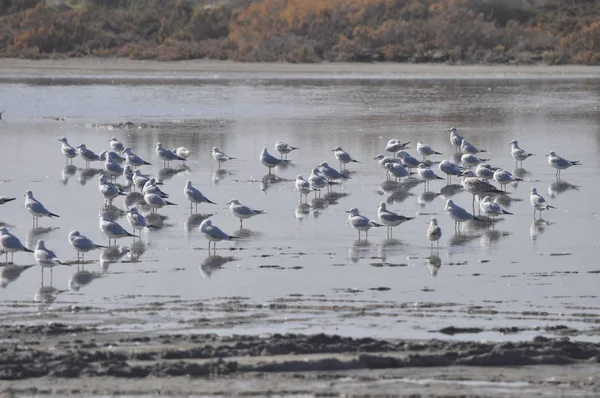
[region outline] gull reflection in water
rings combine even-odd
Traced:
[[[212,177],[212,181],[214,185],[217,185],[228,176],[230,176],[234,174],[224,169],[218,169],[213,173]]]
[[[58,289],[51,284],[45,287],[42,280],[41,286],[34,296],[33,301],[38,304],[38,311],[44,311],[48,310],[51,304],[56,300],[57,296],[63,293],[68,292],[68,290],[62,290]]]
[[[440,194],[435,192],[430,191],[426,191],[422,193],[418,196],[417,203],[420,207],[424,207],[429,203],[430,203],[437,198]]]
[[[99,262],[100,260],[101,272],[107,272],[110,264],[117,263],[124,256],[129,252],[129,248],[121,246],[113,246],[105,249],[101,251]]]
[[[237,260],[234,256],[229,256],[211,255],[204,259],[200,265],[199,270],[201,274],[204,278],[210,278],[213,273],[221,269],[226,263]]]
[[[141,240],[136,240],[138,241],[133,241],[133,243],[129,246],[129,250],[127,254],[128,259],[132,262],[138,262],[140,257],[145,253],[147,246],[148,245]]]
[[[438,272],[441,267],[442,263],[441,258],[437,255],[433,255],[433,254],[428,257],[427,258],[427,267],[431,276],[432,277],[436,277],[438,274]]]
[[[147,206],[144,197],[141,193],[137,192],[131,192],[126,195],[126,196],[124,200],[125,207],[128,209],[132,207],[133,206],[137,206],[142,205]],[[143,210],[139,209],[137,209],[141,211]]]
[[[440,189],[440,195],[445,199],[449,199],[457,194],[462,192],[465,189],[459,184],[450,184],[445,186]]]
[[[379,247],[379,255],[383,262],[386,262],[389,254],[394,253],[398,253],[402,251],[404,244],[401,240],[393,238],[387,238],[382,241]]]
[[[513,172],[512,174],[516,177],[518,178],[525,179],[525,177],[530,177],[532,173],[523,168],[516,168]]]
[[[356,263],[362,258],[366,258],[370,250],[371,244],[366,240],[355,240],[348,250],[348,255],[351,262]]]
[[[26,265],[20,265],[10,264],[3,267],[0,272],[0,286],[5,289],[9,284],[17,280],[24,271],[34,266],[36,264]]]
[[[274,174],[265,174],[261,179],[261,190],[265,192],[269,188],[273,185],[279,183],[289,181],[286,179],[278,176]]]
[[[101,274],[84,270],[80,270],[72,275],[68,282],[69,289],[72,291],[79,291],[82,287],[86,286],[96,279],[101,277]]]
[[[579,190],[580,186],[575,185],[571,184],[564,180],[559,180],[551,183],[548,188],[548,194],[551,198],[555,198],[558,195],[566,192],[572,190]]]
[[[26,241],[27,247],[33,250],[35,249],[38,240],[42,238],[47,234],[52,231],[58,229],[58,227],[35,227],[27,232],[26,237]]]
[[[501,239],[509,236],[512,234],[509,232],[496,230],[494,229],[487,229],[481,237],[480,242],[481,247],[489,249],[496,243]]]
[[[301,220],[307,217],[310,213],[311,206],[307,203],[301,203],[296,207],[295,212],[295,217],[299,220]]]
[[[79,176],[78,181],[79,181],[81,185],[86,185],[87,181],[104,172],[104,169],[99,169],[88,168],[80,170]]]
[[[554,224],[548,221],[541,219],[537,219],[531,224],[530,229],[530,236],[532,244],[536,244],[535,243],[540,236],[544,233],[545,233],[547,227]]]
[[[207,219],[213,215],[214,214],[193,214],[188,217],[184,223],[185,230],[189,232],[193,230],[193,229],[197,229],[204,220]]]
[[[74,175],[75,175],[77,171],[77,167],[73,165],[67,165],[62,169],[61,174],[61,182],[65,185],[67,184],[69,179]]]
[[[157,174],[157,177],[158,181],[162,182],[172,178],[173,177],[178,174],[189,171],[190,169],[187,165],[183,164],[175,168],[171,168],[169,167],[160,169]]]

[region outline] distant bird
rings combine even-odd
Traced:
[[[556,175],[557,179],[561,179],[560,178],[561,171],[575,165],[580,165],[580,161],[574,161],[568,160],[559,156],[553,151],[551,151],[545,156],[548,158],[548,162],[550,166],[556,169]]]
[[[76,230],[69,232],[68,238],[70,245],[76,250],[77,254],[77,259],[78,263],[81,255],[82,260],[81,261],[85,263],[84,257],[87,252],[98,249],[103,249],[107,248],[106,246],[98,245],[88,238],[80,234],[80,232]]]
[[[176,204],[166,200],[157,193],[153,193],[149,192],[144,195],[144,200],[147,205],[151,207],[151,212],[156,214],[160,208],[169,205],[176,205]]]
[[[50,268],[51,276],[51,285],[52,283],[52,268],[57,265],[61,265],[62,263],[58,258],[55,253],[51,250],[46,248],[43,240],[38,240],[36,247],[34,251],[34,256],[37,263],[41,265],[42,269],[42,276],[43,274],[43,268]]]
[[[269,172],[270,175],[271,173],[271,169],[278,166],[287,164],[289,161],[284,159],[280,159],[275,157],[268,153],[267,148],[263,147],[259,157],[260,160],[263,165],[268,168]]]
[[[118,153],[120,153],[124,151],[125,147],[117,138],[113,137],[109,139],[109,142],[110,148],[114,151]]]
[[[392,162],[387,162],[383,165],[387,172],[387,175],[391,174],[395,179],[403,178],[408,176],[409,174],[407,170],[400,163]]]
[[[340,173],[340,172],[333,168],[329,166],[327,162],[324,162],[319,165],[319,167],[323,175],[329,182],[333,182],[333,181],[350,179],[350,177]]]
[[[198,204],[203,203],[217,204],[207,198],[196,188],[192,186],[192,182],[188,180],[186,183],[184,190],[184,194],[190,202],[190,213],[192,210],[192,204],[195,204],[196,208],[196,214],[198,210]]]
[[[125,162],[135,168],[139,167],[143,165],[151,165],[151,164],[132,152],[132,148],[125,148],[122,153],[125,159]]]
[[[476,166],[479,164],[489,160],[489,159],[480,158],[476,156],[473,154],[463,154],[461,157],[461,161],[464,166],[468,168],[471,168]]]
[[[152,177],[145,183],[141,193],[145,195],[150,193],[159,195],[160,197],[164,199],[169,198],[169,194],[166,193],[161,190],[158,186],[156,179]]]
[[[298,150],[299,148],[298,147],[294,147],[286,143],[281,141],[277,141],[274,146],[275,150],[280,153],[282,160],[285,155],[285,159],[287,159],[287,155],[294,150]]]
[[[386,164],[389,163],[396,163],[401,165],[401,160],[396,158],[391,158],[386,156],[382,154],[378,154],[377,156],[373,158],[373,160],[377,160],[380,167],[387,170],[386,168]]]
[[[191,154],[190,150],[183,146],[179,146],[181,147],[175,148],[172,151],[172,152],[179,157],[185,159],[189,158],[189,157]]]
[[[111,219],[109,214],[105,211],[100,211],[100,229],[103,234],[109,238],[109,246],[110,248],[112,238],[114,239],[116,245],[116,239],[127,237],[140,237],[133,234],[129,233],[126,229],[116,222]]]
[[[92,151],[88,149],[87,148],[85,144],[81,144],[77,147],[80,157],[85,160],[86,163],[86,167],[89,167],[89,163],[91,162],[98,161],[100,160],[99,156]]]
[[[200,231],[209,242],[208,246],[209,256],[210,254],[210,250],[211,242],[213,242],[214,252],[216,252],[216,242],[224,240],[233,240],[238,238],[227,234],[223,232],[219,227],[213,226],[211,220],[206,219],[201,223],[199,227]]]
[[[429,156],[435,155],[439,155],[443,154],[432,149],[432,147],[420,141],[417,144],[417,152],[422,155],[423,159],[423,162]]]
[[[457,164],[447,160],[443,160],[438,166],[440,170],[441,171],[447,175],[448,181],[450,184],[451,182],[451,177],[454,176],[460,176],[465,170],[465,168]]]
[[[14,252],[20,251],[33,253],[33,251],[24,246],[17,237],[13,235],[9,232],[7,228],[0,228],[0,248],[5,252],[6,258],[6,264],[8,264],[8,253],[11,252],[11,262],[13,262],[13,258]]]
[[[461,143],[460,149],[463,154],[475,154],[483,152],[487,152],[486,150],[480,149],[476,147],[465,139],[463,139]]]
[[[135,234],[137,230],[157,228],[152,225],[148,223],[146,219],[143,215],[139,213],[138,208],[134,206],[129,208],[127,212],[127,220],[130,225],[132,229],[133,234]]]
[[[522,162],[529,157],[535,155],[532,153],[530,153],[520,148],[517,140],[512,140],[510,144],[511,146],[511,155],[515,159],[516,165],[518,165],[520,161],[522,167]]]
[[[186,159],[178,156],[172,151],[171,151],[164,147],[162,143],[158,142],[156,145],[156,152],[159,158],[164,161],[164,166],[168,168],[170,161],[177,160],[182,161],[186,161]]]
[[[6,197],[4,196],[0,196],[0,205],[3,205],[11,201],[13,201],[17,198]]]
[[[222,163],[226,162],[230,160],[236,159],[235,157],[231,157],[220,151],[217,147],[213,147],[212,150],[212,156],[215,161],[217,161],[219,169],[220,169]]]
[[[51,218],[60,216],[49,211],[45,208],[43,204],[33,197],[32,191],[28,190],[25,194],[25,208],[32,214],[33,218],[33,223],[34,227],[38,225],[39,219],[41,217],[47,217]]]
[[[481,163],[476,166],[476,167],[474,172],[476,177],[488,180],[492,179],[494,177],[494,173],[497,169],[498,168],[493,168],[487,163]]]
[[[461,183],[464,189],[473,195],[473,213],[475,210],[475,196],[477,195],[481,196],[492,195],[503,195],[507,193],[501,190],[500,190],[485,180],[474,176],[474,174],[470,169],[462,173],[463,177]]]
[[[410,169],[414,169],[418,168],[419,164],[422,162],[415,158],[407,152],[405,151],[400,151],[397,156],[401,159],[402,165],[406,168]]]
[[[113,162],[118,164],[122,164],[125,160],[124,158],[117,153],[111,150],[104,150],[98,154],[99,159],[104,162],[108,159],[107,158]]]
[[[482,218],[475,216],[467,211],[463,208],[457,205],[450,199],[446,203],[445,207],[445,211],[455,222],[455,228],[457,228],[459,223],[463,223],[464,222],[473,220],[480,221],[484,221]]]
[[[389,152],[394,153],[395,158],[397,153],[398,152],[407,149],[408,149],[408,143],[409,145],[411,141],[403,143],[399,140],[395,139],[391,139],[391,141],[390,139],[386,145],[385,150],[385,151]]]
[[[360,163],[359,161],[352,158],[349,153],[343,150],[342,147],[338,146],[337,147],[333,149],[334,155],[339,162],[340,164],[340,169],[344,169],[346,164],[353,162],[356,163]]]
[[[58,139],[61,143],[62,141],[61,150],[66,159],[67,164],[69,164],[69,160],[70,160],[72,165],[72,159],[76,157],[78,153],[77,152],[76,148],[72,147],[68,142],[66,137],[63,137]]]
[[[133,182],[133,178],[135,173],[133,167],[130,165],[126,165],[123,169],[123,173],[122,174],[128,183],[131,188],[132,184],[134,189],[135,189],[135,185]]]
[[[442,235],[442,232],[440,227],[439,227],[437,219],[433,217],[434,218],[430,218],[429,222],[429,226],[427,230],[427,236],[431,243],[431,248],[433,248],[433,242],[436,242],[437,247],[439,250],[439,241]]]
[[[300,193],[300,200],[302,203],[302,198],[304,194],[307,197],[310,192],[314,190],[311,187],[310,182],[305,180],[301,175],[296,176],[295,186],[296,190]]]
[[[386,202],[380,202],[378,208],[378,217],[380,222],[387,227],[388,231],[388,235],[391,239],[392,233],[392,228],[396,227],[405,222],[414,219],[414,217],[406,217],[391,211],[386,208]]]
[[[315,191],[315,197],[316,197],[318,191],[320,194],[320,190],[328,186],[330,184],[329,183],[326,178],[321,175],[321,171],[317,168],[314,168],[311,173],[308,180],[309,183],[311,188]]]
[[[458,134],[456,127],[452,127],[449,131],[450,131],[450,143],[454,146],[457,151],[459,151],[461,147],[461,145],[464,139],[462,136]]]
[[[372,221],[364,216],[360,215],[358,208],[351,208],[345,212],[349,214],[348,219],[349,223],[358,231],[359,239],[360,241],[361,232],[365,232],[367,240],[368,238],[368,230],[374,227],[380,227],[384,225]]]
[[[2,267],[0,273],[0,287],[5,288],[12,282],[19,278],[20,275],[26,270],[34,266],[34,264],[24,265],[19,265],[12,264]]]
[[[100,175],[99,180],[99,184],[98,188],[101,194],[105,197],[105,205],[112,204],[113,199],[120,195],[125,196],[123,195],[127,195],[119,189],[116,185],[109,181],[107,179],[105,175]]]
[[[108,156],[107,156],[105,161],[104,164],[104,168],[108,175],[112,177],[112,178],[116,178],[122,175],[124,170],[118,163],[114,160]]]
[[[501,169],[497,169],[494,173],[493,176],[494,180],[499,183],[501,187],[505,190],[507,185],[514,182],[519,181],[523,181],[523,179],[516,177],[511,173],[505,170]]]
[[[429,168],[423,164],[422,163],[417,167],[417,172],[420,177],[425,183],[426,190],[429,186],[429,182],[433,180],[443,180],[445,179],[437,175]]]
[[[134,184],[135,187],[141,190],[143,190],[145,185],[150,179],[150,178],[152,178],[147,175],[142,174],[140,170],[136,168],[133,172],[132,180]]]
[[[480,202],[480,207],[481,211],[485,216],[490,217],[493,222],[496,217],[503,215],[513,215],[513,213],[509,212],[504,209],[499,205],[497,203],[493,202],[491,196],[485,196]]]
[[[537,192],[536,188],[532,187],[530,195],[530,202],[534,210],[533,214],[535,219],[536,210],[540,212],[540,220],[542,216],[542,211],[552,209],[556,209],[556,207],[547,204],[545,199],[540,195]]]
[[[243,226],[243,219],[247,219],[260,214],[265,214],[264,210],[257,210],[241,204],[237,199],[233,199],[227,203],[230,207],[231,214],[240,219],[240,230]]]

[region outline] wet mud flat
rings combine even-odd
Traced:
[[[352,338],[335,335],[267,334],[263,335],[165,334],[102,332],[95,328],[61,323],[33,326],[0,326],[0,393],[18,396],[110,395],[133,396],[156,394],[176,396],[190,395],[255,396],[269,395],[286,396],[458,396],[526,396],[543,394],[549,396],[598,396],[600,389],[597,377],[600,366],[600,344],[572,341],[567,338],[553,339],[539,336],[529,341],[517,342],[494,342]]]

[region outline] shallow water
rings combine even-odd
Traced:
[[[2,79],[0,91],[5,113],[0,123],[2,164],[0,194],[18,199],[0,207],[0,220],[30,248],[40,238],[66,262],[77,258],[66,238],[69,231],[77,229],[100,244],[107,244],[98,227],[98,213],[104,201],[97,189],[97,175],[84,169],[83,159],[76,158],[73,167],[66,167],[57,139],[65,135],[74,146],[82,142],[97,153],[108,148],[108,139],[115,135],[151,164],[142,171],[159,174],[177,206],[159,211],[166,217],[161,229],[144,233],[132,256],[126,255],[113,264],[99,264],[100,251],[87,254],[85,269],[102,275],[78,291],[69,290],[68,282],[78,266],[55,266],[52,286],[60,292],[53,300],[33,301],[42,283],[39,265],[27,270],[0,291],[2,321],[29,322],[56,320],[90,323],[123,330],[214,331],[222,333],[327,332],[358,336],[419,338],[448,337],[436,331],[448,326],[483,328],[479,334],[456,334],[453,338],[518,339],[564,333],[564,328],[543,329],[564,324],[576,339],[600,340],[597,288],[600,275],[596,230],[600,222],[596,202],[600,172],[600,78],[481,78],[434,78],[406,79],[374,75],[358,79],[315,74],[291,79],[273,73],[270,79],[253,74],[204,78],[136,80],[135,70],[125,78],[72,79],[68,77]],[[508,188],[515,200],[508,208],[515,215],[506,217],[492,228],[471,224],[455,235],[453,221],[443,213],[444,197],[425,192],[421,183],[404,194],[388,192],[383,171],[373,159],[392,137],[412,142],[412,155],[417,141],[425,141],[445,155],[431,158],[437,162],[453,154],[446,130],[455,125],[468,140],[490,152],[491,164],[515,170],[508,143],[513,139],[537,156],[524,161],[524,182]],[[239,233],[239,221],[230,215],[226,203],[233,198],[267,213],[246,221],[239,242],[217,244],[219,257],[208,257],[207,243],[197,229],[198,217],[191,217],[182,189],[188,179],[218,205],[201,204],[200,211],[229,234]],[[340,145],[363,163],[350,165],[351,179],[334,189],[336,195],[301,208],[293,180],[325,160],[337,168],[331,149]],[[355,206],[374,219],[378,202],[387,201],[390,209],[418,217],[394,230],[394,240],[387,240],[385,229],[372,229],[367,242],[358,240],[343,211]],[[274,172],[285,181],[272,184],[261,183],[268,171],[257,158],[263,145],[272,153],[277,139],[302,148],[288,155],[293,165]],[[173,170],[164,170],[153,149],[158,140],[169,148],[184,145],[193,152],[185,168],[173,162]],[[61,218],[40,220],[45,229],[32,229],[31,215],[23,208],[23,194],[27,189]],[[534,185],[557,210],[543,213],[544,222],[533,223],[528,190]],[[561,185],[543,155],[551,150],[583,164],[563,172]],[[444,235],[433,259],[425,233],[430,215],[437,215]],[[235,158],[218,171],[209,151],[214,145]],[[471,195],[463,192],[451,198],[470,210]],[[32,254],[16,253],[15,264],[34,264]],[[430,190],[438,194],[446,182],[431,182]],[[143,127],[119,128],[113,125],[130,121]],[[131,239],[121,239],[119,245],[131,246]],[[48,291],[49,271],[43,276]],[[124,209],[121,197],[114,204]]]

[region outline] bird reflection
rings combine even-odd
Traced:
[[[418,198],[417,200],[417,204],[422,207],[425,207],[425,205],[431,202],[441,194],[434,192],[430,191],[426,191],[422,193],[421,193]]]
[[[109,265],[117,262],[124,256],[129,252],[129,248],[120,246],[113,246],[107,248],[102,251],[100,255],[100,259],[99,259],[102,272],[107,272]]]
[[[510,232],[506,232],[493,229],[489,229],[485,231],[481,237],[480,242],[481,246],[485,248],[491,248],[493,244],[497,243],[501,239],[510,236],[511,234]]]
[[[548,188],[548,194],[553,198],[554,198],[559,194],[572,190],[579,190],[580,187],[576,185],[571,184],[563,180],[559,180],[551,183]]]
[[[79,181],[81,185],[85,185],[87,181],[104,172],[104,169],[99,169],[88,168],[80,170],[79,176],[78,181]]]
[[[226,177],[231,175],[233,174],[224,169],[217,169],[213,174],[212,178],[213,184],[217,185],[220,182]]]
[[[386,203],[389,204],[400,203],[404,201],[410,196],[413,195],[407,191],[409,190],[406,190],[401,188],[394,192],[385,199]]]
[[[146,205],[143,194],[142,194],[138,192],[131,192],[126,195],[124,201],[126,208],[130,208],[130,207],[138,205]]]
[[[199,269],[201,274],[204,278],[210,278],[215,271],[222,269],[223,265],[229,262],[237,260],[232,256],[227,256],[211,255],[203,260],[201,264]]]
[[[69,164],[64,167],[61,172],[61,180],[64,185],[66,185],[67,184],[69,179],[76,173],[77,169],[77,167]]]
[[[300,220],[303,219],[309,215],[310,213],[311,206],[307,203],[301,203],[296,207],[295,212],[295,214],[296,218]]]
[[[504,208],[510,207],[513,202],[520,202],[524,200],[519,198],[514,198],[507,195],[500,194],[498,195],[494,195],[493,197],[493,201],[502,207],[506,207]]]
[[[116,220],[126,215],[126,212],[119,208],[111,204],[112,205],[105,205],[103,208],[104,211],[108,213],[108,214],[112,220]]]
[[[432,254],[428,257],[427,258],[427,265],[429,272],[432,277],[437,277],[439,269],[441,268],[442,263],[441,258],[437,255]]]
[[[33,250],[36,245],[38,240],[50,232],[59,228],[57,227],[35,227],[27,232],[26,237],[27,247]]]
[[[274,174],[265,174],[261,179],[261,187],[262,191],[266,191],[271,185],[286,181],[288,181],[287,180],[278,176]]]
[[[72,275],[68,282],[68,286],[71,291],[79,291],[83,287],[87,286],[89,284],[95,279],[101,277],[101,274],[96,273],[85,270],[80,270]]]
[[[144,254],[146,250],[147,244],[145,243],[141,240],[137,240],[132,243],[129,247],[129,251],[127,254],[128,259],[132,262],[138,262],[140,257]]]
[[[386,180],[380,184],[380,189],[383,193],[388,194],[392,193],[396,191],[401,188],[401,184],[398,182],[390,180]]]
[[[368,255],[369,249],[371,245],[367,240],[355,240],[348,250],[349,260],[356,264],[360,259],[365,257]]]
[[[515,168],[515,169],[512,174],[516,177],[518,178],[525,179],[525,177],[530,177],[532,173],[523,168]]]
[[[154,229],[158,229],[165,228],[163,227],[170,225],[165,223],[165,222],[168,218],[168,216],[157,213],[153,213],[149,214],[144,214],[148,224],[151,224]]]
[[[449,199],[455,195],[463,191],[464,190],[461,184],[450,184],[445,186],[440,189],[440,195],[444,197],[444,199]]]
[[[455,163],[456,164],[462,164],[462,152],[456,152],[451,155],[451,162]]]
[[[183,164],[175,168],[171,168],[169,167],[160,169],[157,174],[157,177],[158,181],[163,182],[173,177],[178,174],[189,171],[190,169],[187,165]]]
[[[250,238],[259,236],[262,234],[259,232],[253,231],[249,229],[243,228],[241,228],[232,233],[232,236],[240,238]]]
[[[349,195],[349,193],[343,192],[335,192],[331,191],[326,193],[322,196],[323,199],[327,201],[329,205],[339,204],[338,203],[339,199],[343,198]]]
[[[35,265],[19,265],[9,264],[2,268],[2,271],[0,271],[0,286],[5,289],[9,284],[17,280],[22,273],[26,270],[34,266]]]
[[[539,237],[541,235],[544,233],[547,227],[554,224],[548,221],[541,219],[537,219],[531,224],[530,231],[530,236],[532,243],[535,243]]]
[[[187,231],[191,231],[194,229],[198,228],[202,222],[206,219],[207,219],[213,215],[214,214],[193,214],[188,217],[184,223],[185,228]]]
[[[69,290],[60,290],[51,285],[45,287],[42,282],[41,286],[34,296],[33,301],[39,304],[38,308],[40,311],[44,311],[48,309],[50,305],[54,302],[58,295],[68,291]]]
[[[386,262],[389,254],[395,252],[400,252],[403,245],[403,242],[398,239],[390,238],[382,241],[379,248],[379,255],[384,263]]]

